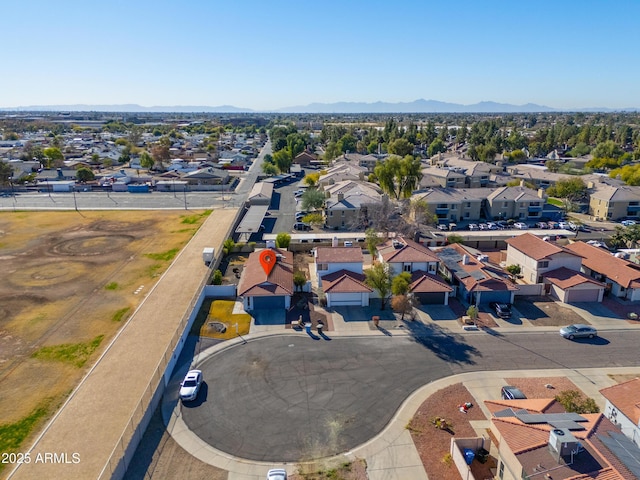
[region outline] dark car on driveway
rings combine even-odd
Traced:
[[[490,307],[495,313],[499,318],[511,318],[511,305],[506,303],[496,302],[491,302],[489,305]]]
[[[510,400],[527,399],[526,395],[519,389],[513,386],[503,386],[501,390],[501,398],[504,400]]]

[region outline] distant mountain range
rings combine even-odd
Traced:
[[[371,103],[358,102],[314,103],[303,106],[294,106],[271,110],[255,110],[228,105],[216,106],[158,106],[146,107],[134,104],[108,105],[88,105],[84,104],[66,105],[29,106],[9,108],[0,108],[0,111],[73,111],[125,112],[131,113],[140,112],[155,113],[159,112],[192,113],[321,113],[325,114],[338,113],[350,114],[361,113],[528,113],[574,111],[589,112],[639,111],[637,107],[618,109],[592,107],[569,110],[556,109],[551,107],[529,103],[522,105],[517,105],[487,101],[468,105],[430,100],[419,99],[412,102],[404,102],[392,103],[379,101]]]

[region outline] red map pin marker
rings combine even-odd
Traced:
[[[271,273],[276,263],[276,253],[269,249],[264,249],[260,254],[259,259],[262,266],[267,276]]]

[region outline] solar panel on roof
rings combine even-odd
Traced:
[[[487,278],[485,274],[482,271],[478,270],[474,270],[468,273],[476,280],[483,280]]]
[[[618,432],[609,432],[608,435],[601,434],[595,435],[637,478],[640,478],[640,448],[624,435]]]

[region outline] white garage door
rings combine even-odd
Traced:
[[[330,295],[330,302],[331,306],[360,306],[362,303],[362,298],[361,293],[335,293]]]
[[[597,289],[591,290],[572,290],[568,292],[567,299],[567,303],[586,302],[594,302],[598,301],[599,293]]]

